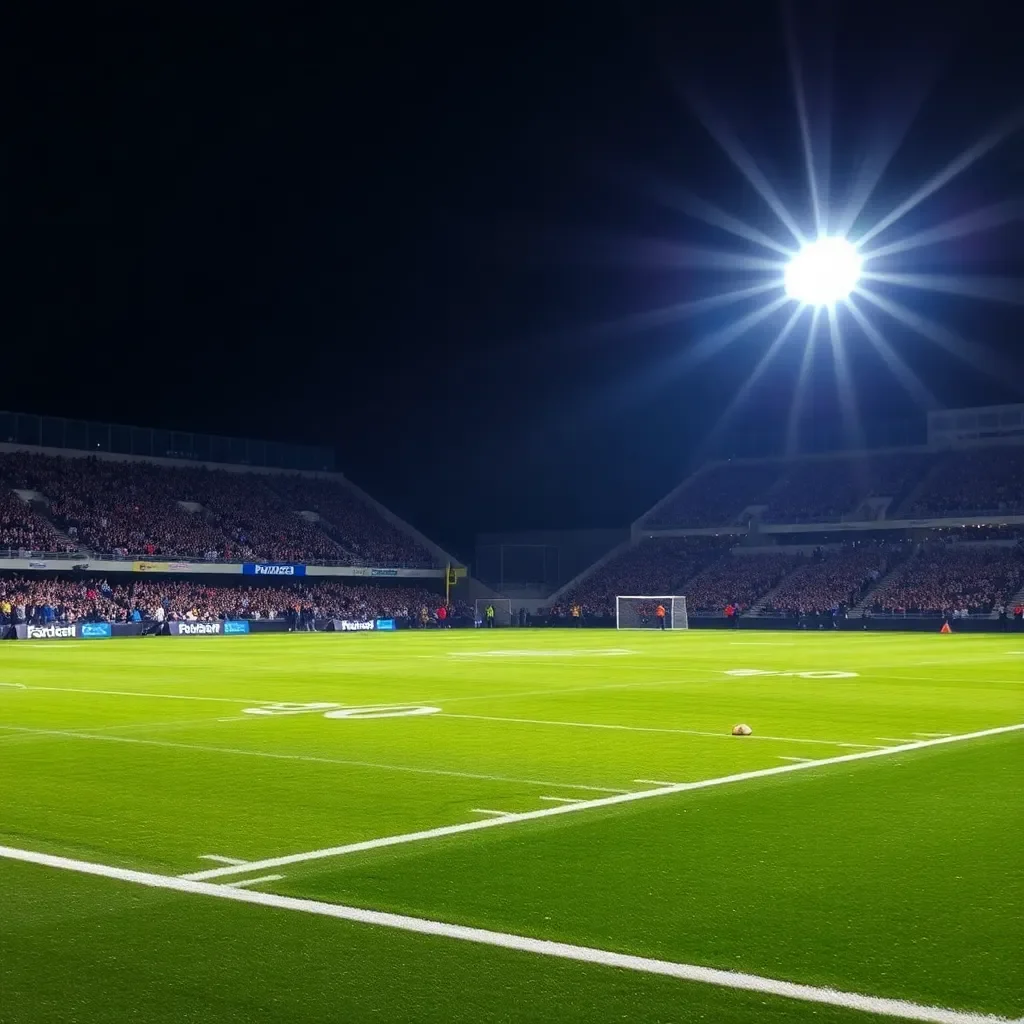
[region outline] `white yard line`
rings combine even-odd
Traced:
[[[810,762],[812,759],[800,757],[788,756],[780,756],[779,759],[787,761],[796,762]]]
[[[218,855],[200,855],[199,859],[207,860],[223,864],[232,865],[244,865],[248,862],[242,859],[229,857]]]
[[[442,769],[424,768],[355,760],[212,746],[121,736],[64,730],[48,730],[26,727],[0,726],[0,730],[85,740],[112,742],[240,756],[259,757],[267,759],[338,765],[407,773],[471,779],[529,785],[543,786],[547,788],[569,788],[592,792],[624,794],[630,791],[617,788],[578,784],[549,780],[509,777]]]
[[[912,735],[919,737],[933,738],[940,737],[945,737],[951,735],[950,733],[926,732],[916,732]]]
[[[902,744],[917,742],[913,739],[908,738],[886,737],[879,737],[874,738],[880,741],[887,742],[892,742]]]
[[[930,1024],[1007,1024],[1005,1018],[966,1011],[917,1004],[901,1000],[808,985],[761,976],[663,960],[426,919],[299,898],[103,865],[8,847],[0,846],[0,857],[155,888],[314,915],[555,958],[677,978],[684,981],[826,1005]]]
[[[236,889],[243,888],[259,884],[281,880],[285,876],[278,874],[270,874],[254,878],[242,880],[225,884],[229,887]]]
[[[540,796],[538,800],[549,802],[570,804],[582,802],[579,798],[572,798],[549,796]]]
[[[170,731],[181,728],[191,728],[197,726],[211,725],[223,721],[235,721],[243,719],[221,719],[205,718],[197,720],[156,722],[146,722],[84,727],[91,733],[99,733],[154,730],[155,731]],[[45,738],[46,733],[31,733],[15,731],[17,727],[0,725],[0,731],[9,733],[0,737],[0,743],[10,743],[16,741],[29,742],[34,738]],[[252,716],[243,716],[247,720]]]
[[[689,735],[736,740],[727,730],[718,732],[662,727],[646,727],[607,723],[579,722],[556,720],[542,720],[510,717],[441,712],[434,717],[441,718],[451,718],[554,727],[585,728],[621,731]],[[743,739],[752,739],[794,743],[852,747],[871,749],[878,745],[870,744],[843,743],[837,741],[764,735],[754,735]]]
[[[633,781],[636,783],[654,785],[660,787],[670,787],[680,784],[677,782],[663,780],[643,779],[634,779]]]
[[[514,812],[509,812],[500,810],[483,808],[471,808],[471,813],[481,814],[498,818],[506,818],[512,816]]]
[[[504,817],[473,821],[276,857],[252,862],[244,869],[226,867],[182,875],[184,879],[202,880],[236,874],[243,870],[257,870],[272,869],[292,864],[341,856],[381,848],[434,839],[488,828],[639,801],[694,790],[702,789],[806,770],[829,765],[853,762],[1024,730],[1024,722],[955,736],[918,741],[900,746],[880,748],[816,760],[793,763],[720,777],[633,792],[508,815]]]
[[[224,702],[242,704],[268,704],[277,702],[263,699],[250,699],[208,696],[109,690],[66,687],[43,686],[20,684],[0,684],[4,686],[13,687],[21,690],[86,694],[91,695],[117,696],[215,702]]]

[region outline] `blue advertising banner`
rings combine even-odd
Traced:
[[[94,638],[112,638],[112,628],[110,623],[83,623],[79,625],[79,634],[83,639]]]
[[[375,622],[375,629],[378,631],[396,631],[396,623],[394,619],[377,619]]]
[[[284,577],[306,576],[306,568],[305,564],[283,563],[242,563],[242,574],[247,575]]]
[[[224,622],[224,635],[237,635],[248,634],[250,631],[250,625],[248,620],[228,620]]]

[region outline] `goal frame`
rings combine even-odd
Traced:
[[[512,615],[511,600],[507,598],[476,598],[474,606],[474,616],[476,621],[480,622],[482,627],[487,626],[484,613],[487,606],[492,605],[495,610],[495,628],[503,628],[512,626]]]
[[[651,605],[662,604],[667,610],[665,630],[689,630],[686,598],[682,595],[616,595],[616,630],[655,630],[659,628],[653,620],[650,625],[640,624],[623,624],[622,602],[644,602]]]

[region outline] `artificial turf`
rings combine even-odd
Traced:
[[[944,733],[959,734],[1024,722],[1024,637],[691,632],[687,634],[505,631],[364,636],[265,636],[7,644],[0,654],[0,793],[0,844],[174,875],[213,867],[204,853],[254,860],[480,819],[479,810],[529,811],[548,806],[540,797],[589,800],[610,794],[833,757]],[[261,889],[968,1010],[1018,1016],[1024,1011],[1022,805],[1024,734],[1012,733],[470,832],[455,836],[289,866]],[[507,1020],[869,1020],[864,1014],[530,956],[175,893],[159,893],[0,859],[0,1020]],[[382,718],[324,718],[324,709],[292,715],[245,713],[284,702],[438,707],[437,714]],[[749,741],[727,735],[740,720],[755,728]]]

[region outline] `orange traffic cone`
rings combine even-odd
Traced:
[[[940,630],[940,634],[951,634],[952,631],[948,622],[944,622]]]

